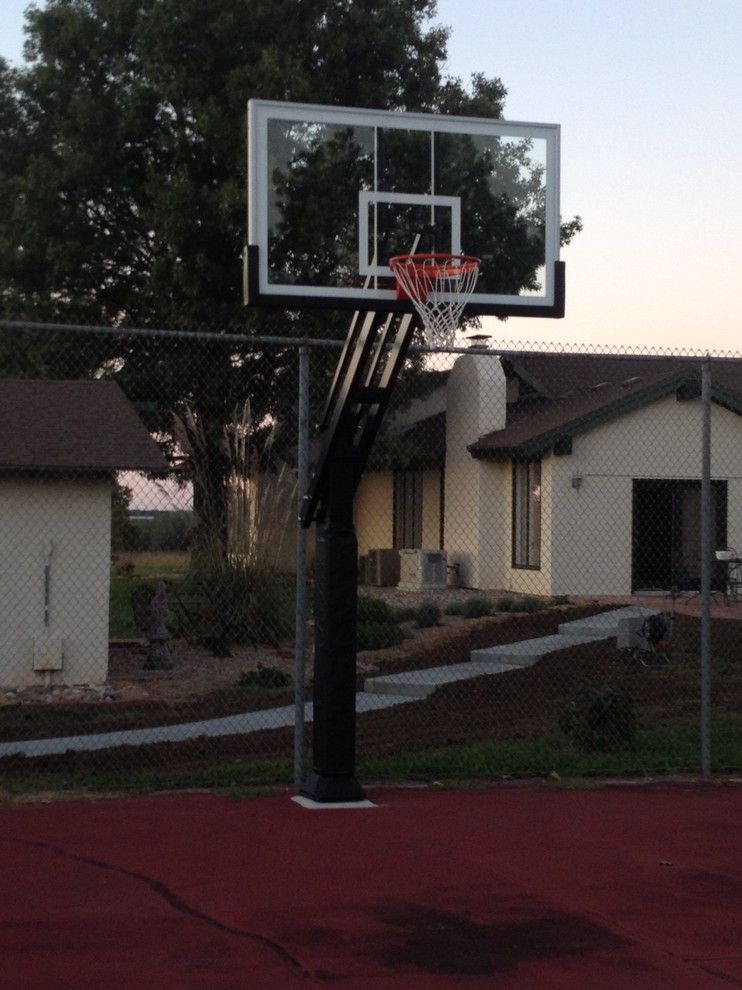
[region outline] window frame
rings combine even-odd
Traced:
[[[393,471],[393,548],[398,549],[422,549],[423,511],[423,470],[403,469]],[[407,529],[412,529],[411,535]]]
[[[542,554],[542,463],[540,458],[512,460],[512,481],[511,498],[512,502],[511,525],[511,568],[518,570],[541,571]],[[539,487],[537,525],[538,529],[537,542],[533,543],[531,527],[534,516],[532,509],[533,490],[535,483]],[[520,489],[524,479],[526,487],[524,506]],[[523,539],[518,538],[524,522]],[[518,552],[522,545],[525,549],[524,555]],[[520,517],[524,507],[526,516]],[[525,480],[522,472],[525,467]],[[535,555],[537,562],[532,562]],[[534,476],[537,469],[537,478]],[[534,548],[536,553],[532,554]]]

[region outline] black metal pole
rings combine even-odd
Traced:
[[[327,519],[317,527],[315,578],[315,643],[313,709],[313,769],[300,792],[315,801],[324,803],[362,801],[367,796],[355,778],[357,585],[358,568],[356,535],[353,520],[353,502],[355,486],[355,466],[352,460],[336,459],[329,465]]]

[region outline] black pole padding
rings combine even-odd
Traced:
[[[302,794],[319,803],[364,801],[366,795],[355,777],[357,606],[358,559],[356,534],[353,523],[354,467],[352,461],[336,461],[330,467],[327,520],[317,527],[315,574],[315,647],[313,701],[313,770],[300,790]]]

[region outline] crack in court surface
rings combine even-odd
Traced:
[[[299,960],[285,949],[282,945],[261,934],[230,926],[190,905],[163,883],[144,874],[110,863],[76,854],[50,843],[35,840],[6,837],[0,837],[0,841],[25,847],[45,850],[67,860],[116,874],[145,885],[176,911],[190,918],[203,923],[222,933],[257,943],[275,953],[281,961],[287,964],[313,985],[317,985],[315,975],[305,968]]]

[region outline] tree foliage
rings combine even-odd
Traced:
[[[502,81],[475,74],[469,85],[443,75],[448,31],[435,23],[435,0],[51,0],[27,12],[26,64],[14,71],[0,60],[0,311],[7,318],[146,327],[195,328],[229,332],[343,336],[347,317],[246,312],[242,305],[241,262],[245,228],[246,104],[249,97],[500,117],[506,93]],[[228,469],[222,453],[223,428],[235,406],[251,394],[254,414],[287,412],[280,395],[295,394],[295,352],[147,338],[16,338],[12,343],[0,340],[0,373],[69,377],[94,372],[115,375],[132,399],[153,404],[152,425],[167,430],[173,413],[187,404],[203,422],[218,490]],[[312,363],[324,375],[332,357]]]

